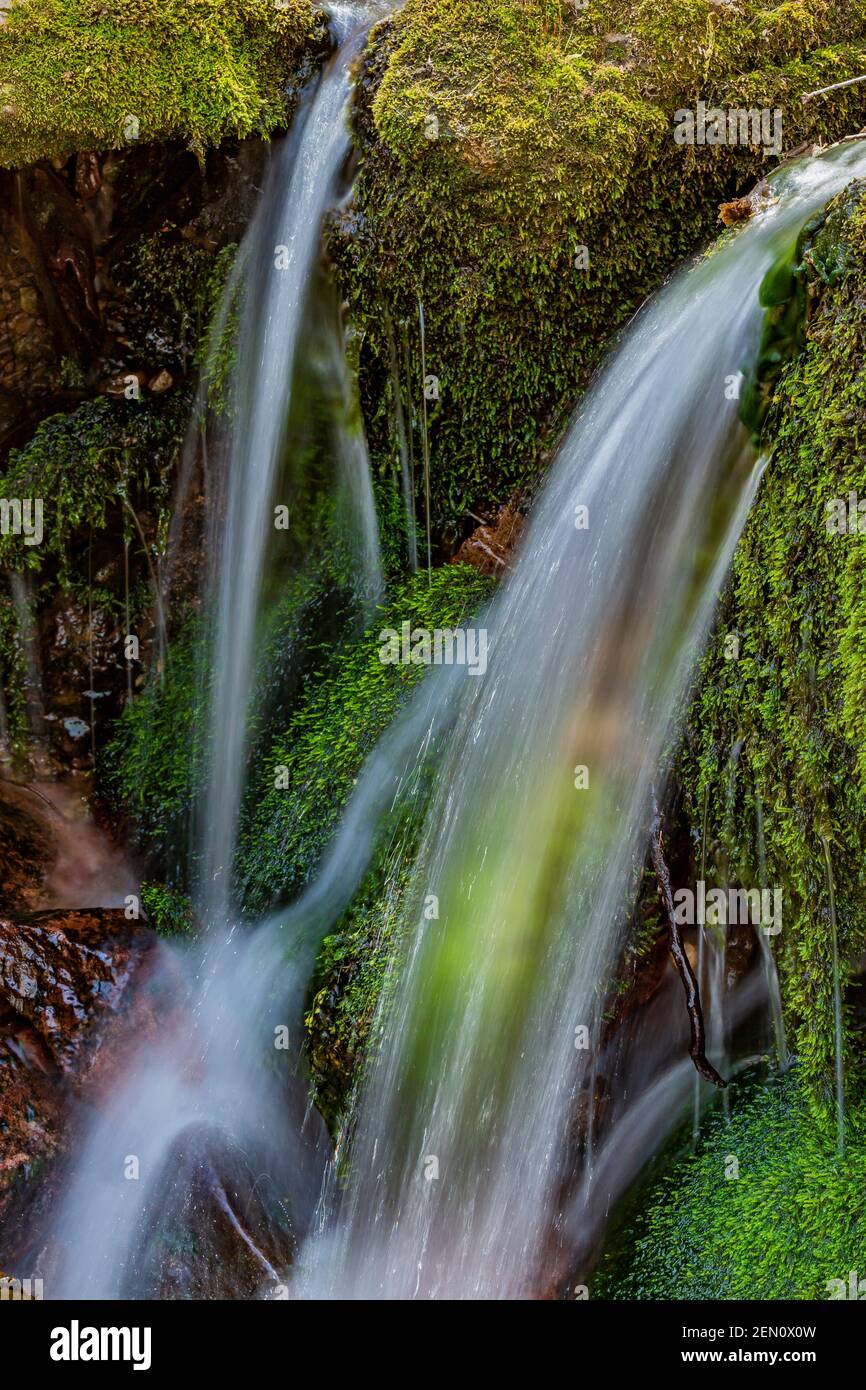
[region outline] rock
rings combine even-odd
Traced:
[[[464,541],[453,558],[452,563],[464,563],[472,565],[483,573],[495,577],[500,578],[509,565],[512,552],[520,537],[524,524],[524,516],[510,505],[504,505],[491,522],[484,522]]]
[[[32,797],[27,795],[26,790],[0,781],[0,914],[14,914],[31,912],[41,905],[44,881],[54,862],[56,847],[47,819],[39,814]]]
[[[91,152],[79,154],[76,161],[75,172],[75,191],[77,196],[85,201],[94,198],[98,193],[102,185],[102,172],[99,154]]]
[[[168,1156],[156,1183],[135,1271],[136,1284],[128,1289],[128,1296],[162,1299],[253,1299],[262,1289],[276,1289],[294,1257],[297,1236],[285,1202],[276,1195],[273,1182],[260,1182],[262,1170],[228,1135],[202,1126],[183,1131]]]
[[[149,931],[138,922],[128,920],[119,908],[70,911],[52,910],[35,913],[15,921],[0,919],[0,1001],[30,1024],[57,1070],[79,1079],[97,1043],[95,1023],[101,1013],[115,1011],[154,939]]]
[[[173,384],[174,379],[170,372],[164,369],[150,380],[148,389],[153,393],[160,394],[170,389]]]
[[[769,184],[764,180],[760,180],[748,194],[743,197],[721,204],[719,213],[720,219],[725,226],[729,226],[741,221],[747,220],[771,199]]]
[[[46,1166],[67,1148],[74,1135],[69,1101],[74,1095],[92,1100],[101,1087],[110,1085],[115,1066],[123,1066],[123,1048],[113,1046],[126,1025],[132,984],[153,961],[156,938],[142,923],[128,921],[121,910],[46,911],[15,920],[0,919],[0,1222],[11,1245],[32,1199],[48,1202],[51,1187],[43,1182]],[[154,1026],[144,990],[134,1032]],[[29,1184],[38,1168],[40,1182]]]

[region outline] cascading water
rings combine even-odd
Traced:
[[[296,914],[303,922],[294,935],[295,970],[288,966],[279,922],[247,938],[232,924],[232,872],[264,641],[268,628],[265,594],[290,421],[320,249],[321,224],[350,148],[346,118],[350,64],[371,21],[391,9],[390,4],[333,7],[332,23],[342,42],[291,138],[284,143],[228,287],[216,329],[225,332],[238,296],[243,302],[229,435],[206,461],[213,581],[209,764],[200,814],[202,940],[189,950],[163,948],[147,987],[161,998],[171,1021],[158,1042],[141,1046],[102,1116],[92,1126],[56,1225],[61,1264],[56,1276],[57,1296],[116,1297],[203,1290],[201,1285],[173,1282],[160,1266],[168,1229],[181,1241],[198,1208],[213,1210],[207,1240],[229,1231],[245,1250],[254,1278],[276,1282],[315,1202],[325,1150],[323,1127],[307,1113],[303,1091],[290,1074],[290,1050],[275,1055],[275,1037],[287,1029],[308,971],[318,923],[340,908],[340,888],[313,891]],[[355,568],[355,589],[363,612],[378,597],[381,587],[376,514],[363,435],[350,423],[351,387],[341,345],[319,325],[337,411],[333,426],[335,502]],[[347,818],[340,872],[350,895],[369,856],[365,834]],[[370,817],[375,821],[396,787],[385,766],[371,795]],[[268,1176],[269,1204],[259,1198],[248,1168],[252,1159]],[[192,479],[192,449],[188,449],[180,481],[181,495]],[[396,741],[426,738],[417,717]],[[245,1214],[237,1211],[238,1188],[250,1184]]]
[[[296,365],[325,211],[334,197],[337,175],[349,152],[345,111],[350,90],[349,65],[371,14],[346,5],[335,9],[334,18],[343,31],[344,44],[328,69],[304,118],[298,144],[289,139],[276,163],[243,251],[246,300],[237,351],[239,365],[234,391],[237,413],[215,491],[210,551],[214,558],[216,603],[211,720],[210,772],[205,785],[201,822],[203,911],[207,921],[224,922],[230,909],[231,873],[245,779],[249,721],[256,666],[256,646],[269,545],[274,535],[274,508],[284,502],[278,488]],[[340,475],[352,512],[360,591],[369,602],[379,596],[381,584],[377,526],[366,451],[359,435],[340,430]],[[340,397],[348,407],[342,350],[335,353]]]
[[[651,794],[736,540],[758,481],[728,384],[755,361],[762,320],[758,291],[763,277],[810,215],[866,166],[862,146],[790,168],[773,182],[779,200],[712,256],[680,276],[646,309],[589,395],[560,452],[517,563],[489,617],[491,657],[487,676],[465,692],[415,871],[415,926],[397,1001],[387,1010],[354,1127],[348,1181],[335,1227],[306,1250],[301,1288],[316,1297],[518,1297],[548,1291],[565,1272],[585,1214],[587,1189],[568,1195],[569,1133],[599,1040],[605,985],[612,977],[645,851]],[[438,918],[427,920],[420,908],[431,893],[438,899]]]
[[[806,218],[866,165],[859,147],[791,168],[775,184],[780,200],[710,258],[679,277],[646,309],[589,395],[561,450],[516,564],[488,616],[490,667],[480,680],[453,669],[429,679],[366,765],[316,882],[298,902],[248,934],[231,925],[231,868],[245,778],[259,611],[292,376],[322,215],[347,148],[343,124],[350,40],[306,115],[279,228],[267,195],[245,254],[244,271],[285,247],[289,266],[247,302],[239,382],[242,404],[225,475],[214,659],[212,770],[207,785],[202,899],[209,927],[202,947],[165,953],[155,986],[170,1003],[160,1040],[142,1049],[86,1140],[55,1231],[64,1264],[52,1287],[57,1297],[144,1296],[166,1290],[165,1227],[174,1228],[203,1192],[249,1255],[252,1287],[266,1294],[297,1260],[292,1292],[302,1297],[527,1297],[560,1284],[584,1229],[599,1225],[592,1174],[607,1204],[634,1174],[634,1163],[613,1163],[618,1134],[628,1134],[631,1159],[660,1133],[647,1118],[687,1101],[692,1078],[687,1061],[652,1081],[601,1140],[580,1185],[572,1181],[571,1125],[594,1071],[603,1007],[644,855],[652,782],[659,776],[718,589],[759,477],[726,384],[755,359],[761,321],[757,290],[763,275]],[[355,893],[372,855],[382,814],[415,785],[417,769],[448,722],[451,728],[412,881],[414,930],[355,1114],[345,1190],[333,1173],[318,1204],[326,1155],[325,1139],[291,1074],[292,1056],[274,1053],[274,1030],[292,1030],[318,941]],[[251,1217],[232,1202],[243,1162],[266,1174],[277,1200]],[[361,542],[375,592],[370,500],[363,488]],[[357,470],[357,451],[349,446],[343,460]],[[421,917],[432,894],[439,916]]]

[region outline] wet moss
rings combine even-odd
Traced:
[[[239,871],[244,903],[249,911],[261,911],[274,901],[294,896],[313,875],[362,765],[424,672],[423,665],[386,665],[379,659],[381,629],[410,621],[413,626],[431,628],[457,627],[491,592],[491,582],[467,565],[449,565],[405,580],[395,590],[380,614],[359,639],[319,653],[320,674],[307,699],[300,704],[285,730],[274,741],[264,761],[242,840]],[[277,768],[283,768],[279,788],[275,787]]]
[[[146,882],[140,886],[140,899],[148,920],[159,934],[168,936],[185,935],[193,933],[195,929],[195,922],[189,898],[184,894],[162,883]]]
[[[553,0],[480,0],[469,8],[452,0],[408,0],[401,12],[375,30],[360,76],[356,128],[362,158],[354,206],[334,230],[331,243],[363,342],[360,356],[364,405],[373,447],[384,448],[391,425],[392,340],[396,340],[404,403],[414,417],[416,458],[422,453],[422,380],[436,376],[426,408],[432,460],[434,529],[459,532],[465,510],[479,500],[500,501],[536,475],[608,338],[678,261],[714,233],[717,202],[747,185],[774,157],[753,146],[682,146],[673,140],[674,114],[704,98],[709,104],[782,109],[785,147],[859,130],[866,110],[864,88],[849,88],[803,105],[800,94],[864,70],[866,6],[858,3],[713,5],[707,0],[651,4],[625,0],[593,0],[584,8]],[[426,341],[422,368],[419,302],[423,307]]]
[[[58,557],[60,584],[68,583],[72,575],[72,539],[83,528],[104,529],[109,510],[119,511],[125,498],[133,505],[153,510],[158,532],[168,521],[171,481],[178,448],[184,435],[190,404],[189,394],[181,391],[166,397],[133,399],[100,397],[84,403],[69,414],[57,414],[41,422],[29,444],[10,452],[0,483],[0,498],[42,501],[44,536],[40,544],[28,544],[24,534],[9,527],[0,538],[0,564],[9,569],[40,569],[48,556]],[[120,522],[119,542],[130,524]]]
[[[591,1289],[593,1297],[620,1299],[827,1299],[840,1296],[837,1281],[842,1281],[848,1298],[849,1275],[866,1265],[866,1217],[860,1197],[866,1177],[866,1110],[861,1103],[848,1114],[848,1156],[838,1157],[833,1127],[817,1126],[795,1075],[789,1075],[784,1081],[758,1087],[739,1104],[731,1119],[718,1115],[707,1127],[697,1153],[674,1162],[661,1158],[662,1177],[641,1194],[642,1213],[634,1217],[603,1259]]]
[[[300,55],[314,30],[315,16],[309,0],[140,0],[21,0],[6,12],[0,34],[0,165],[16,166],[47,158],[64,158],[75,151],[116,148],[132,139],[147,141],[182,139],[199,155],[226,136],[266,135],[285,120],[284,92],[296,72]]]
[[[287,799],[279,809],[281,833],[292,849],[299,872],[309,874],[322,854],[365,756],[389,726],[424,671],[424,667],[383,665],[379,660],[379,632],[407,621],[422,627],[452,627],[469,620],[492,594],[493,582],[468,566],[457,564],[414,577],[397,587],[381,617],[346,655],[305,712],[300,717],[276,752],[283,754],[290,748],[291,789],[271,796],[260,821],[277,816],[277,795]],[[429,770],[422,769],[392,811],[372,867],[355,900],[322,943],[311,984],[305,1016],[306,1049],[314,1101],[335,1133],[345,1115],[348,1099],[359,1078],[367,1043],[384,993],[394,982],[393,970],[407,922],[402,908],[430,789]],[[311,824],[310,809],[316,808],[316,822]]]
[[[866,778],[862,722],[866,699],[866,524],[856,510],[866,453],[866,203],[862,183],[841,194],[811,226],[800,250],[803,351],[784,366],[769,396],[762,438],[770,460],[737,552],[690,718],[689,738],[680,771],[697,848],[707,807],[707,859],[716,882],[783,887],[783,931],[772,941],[800,1071],[818,1117],[834,1103],[834,950],[838,947],[847,1089],[851,1089],[857,1032],[854,1010],[854,977],[866,946]],[[854,532],[846,524],[853,498]]]
[[[112,738],[100,754],[98,765],[99,792],[118,820],[129,822],[131,843],[146,857],[150,872],[159,874],[165,888],[175,893],[188,885],[189,817],[203,770],[203,732],[200,714],[199,662],[200,622],[192,616],[171,644],[168,663],[163,673],[153,673],[140,697],[125,708]]]

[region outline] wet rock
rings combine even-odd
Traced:
[[[167,370],[163,369],[150,380],[148,389],[153,393],[160,394],[170,389],[173,384],[174,378]]]
[[[746,196],[723,203],[720,207],[720,219],[724,226],[731,226],[741,221],[748,220],[770,200],[771,196],[769,185],[765,180],[761,180]]]
[[[120,908],[71,911],[47,910],[13,921],[0,919],[0,1001],[31,1025],[56,1069],[80,1081],[98,1044],[98,1018],[106,1012],[116,1012],[134,974],[139,970],[155,939],[141,923],[128,920]]]
[[[261,1169],[227,1134],[202,1127],[182,1133],[168,1156],[148,1204],[150,1218],[128,1296],[164,1299],[249,1299],[261,1294],[279,1296],[283,1278],[294,1256],[297,1241],[289,1206],[271,1181],[261,1181]]]
[[[63,1126],[63,1087],[52,1067],[51,1060],[34,1030],[13,1010],[0,1004],[0,1227],[8,1210],[16,1200],[22,1200],[29,1180],[55,1156]],[[5,1252],[0,1248],[0,1267]]]
[[[55,859],[56,848],[53,836],[45,817],[39,813],[35,797],[25,789],[0,781],[0,915],[31,912],[40,906],[46,877]]]
[[[48,1205],[53,1186],[45,1180],[54,1160],[67,1149],[73,1136],[70,1101],[75,1096],[91,1099],[110,1081],[114,1067],[123,1065],[123,1057],[113,1055],[121,1030],[128,1031],[127,1006],[133,995],[131,985],[143,979],[156,938],[140,923],[128,921],[121,910],[45,911],[14,921],[0,918],[0,1225],[7,1245],[0,1252],[0,1267],[22,1224],[33,1216],[32,1201]],[[141,1026],[148,1027],[146,989],[142,996]],[[138,1015],[134,1031],[140,1036]]]
[[[453,558],[452,563],[464,563],[472,565],[483,573],[495,577],[501,577],[509,565],[514,548],[519,540],[524,526],[524,516],[511,505],[504,505],[490,522],[485,521],[464,541]]]

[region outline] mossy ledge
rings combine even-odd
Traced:
[[[707,1126],[698,1152],[670,1165],[669,1156],[660,1160],[664,1175],[636,1196],[632,1206],[639,1211],[604,1257],[592,1288],[593,1297],[621,1299],[828,1299],[848,1296],[850,1270],[862,1270],[866,1259],[866,1221],[857,1196],[866,1180],[866,1110],[861,1102],[849,1115],[850,1146],[846,1157],[837,1156],[833,1128],[816,1126],[796,1075],[790,1073],[784,1080],[758,1086],[743,1097],[731,1119],[718,1115]]]
[[[507,498],[536,479],[606,341],[680,260],[714,235],[719,201],[750,185],[776,158],[762,147],[678,145],[673,138],[675,113],[703,99],[712,105],[781,109],[786,150],[806,141],[829,141],[861,129],[866,119],[866,87],[849,87],[804,104],[800,96],[866,69],[866,7],[861,0],[771,5],[745,0],[730,6],[695,0],[656,4],[624,0],[590,0],[585,8],[555,0],[408,0],[400,12],[374,29],[360,75],[355,127],[361,157],[355,204],[334,228],[330,243],[359,328],[362,395],[371,443],[378,452],[393,450],[394,362],[400,367],[404,411],[415,416],[417,456],[421,457],[422,380],[435,375],[439,397],[427,400],[435,533],[459,539],[468,509]],[[426,340],[422,363],[419,305],[423,307]]]
[[[325,30],[308,0],[173,0],[19,0],[6,14],[0,32],[0,165],[14,167],[45,159],[64,159],[76,151],[116,148],[131,141],[183,140],[199,155],[226,136],[266,135],[286,121],[285,91],[296,75],[303,49]]]
[[[695,862],[700,862],[702,827],[706,822],[706,858],[714,883],[770,884],[783,889],[783,925],[771,944],[780,973],[792,1045],[817,1118],[836,1102],[834,956],[843,1000],[842,1026],[848,1090],[862,1040],[856,1005],[856,977],[866,946],[866,768],[862,725],[866,693],[866,526],[856,509],[866,445],[866,185],[855,182],[814,220],[801,239],[797,271],[804,349],[783,367],[767,398],[762,441],[769,457],[760,490],[738,548],[693,707],[679,773],[691,823]],[[855,500],[854,531],[847,524],[852,495]],[[847,520],[843,531],[836,528],[840,504]]]

